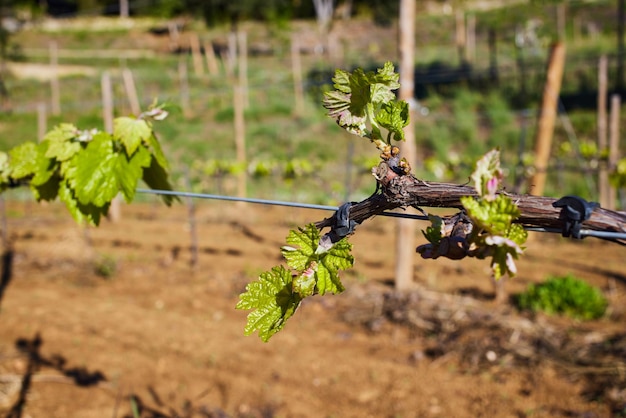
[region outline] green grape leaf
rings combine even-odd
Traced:
[[[391,132],[396,140],[404,139],[402,128],[408,124],[408,104],[396,101],[396,97],[393,91],[399,88],[399,75],[395,73],[393,63],[387,62],[384,67],[376,72],[365,72],[359,68],[350,73],[341,70],[337,70],[333,79],[335,90],[324,93],[323,106],[329,111],[328,115],[334,119],[343,128],[349,132],[372,140],[381,139],[380,126],[384,127]]]
[[[120,141],[124,146],[128,155],[132,155],[142,143],[148,144],[152,135],[152,129],[146,120],[127,117],[119,117],[114,120],[113,139]]]
[[[329,111],[328,114],[331,118],[335,119],[338,125],[350,133],[362,137],[367,137],[370,135],[366,125],[367,117],[364,115],[359,116],[355,115],[350,112],[350,95],[339,91],[326,92],[324,99],[324,107]]]
[[[59,161],[65,161],[70,159],[79,152],[81,151],[82,147],[81,143],[76,141],[72,141],[71,138],[66,140],[51,140],[47,139],[42,142],[42,144],[47,144],[44,156],[51,159],[55,159]]]
[[[58,196],[59,192],[59,188],[62,180],[60,176],[56,173],[51,171],[47,171],[50,175],[45,181],[41,181],[36,184],[31,180],[30,186],[34,196],[37,201],[51,201],[55,200]]]
[[[72,124],[68,123],[61,123],[53,128],[53,129],[44,135],[43,141],[47,141],[51,142],[60,143],[68,142],[75,138],[78,134],[78,130],[76,126]]]
[[[299,294],[303,298],[314,295],[316,284],[316,278],[315,273],[317,266],[317,262],[311,262],[310,267],[300,274],[293,279],[293,291]]]
[[[500,236],[489,235],[484,240],[485,244],[490,247],[492,256],[491,265],[496,280],[500,279],[504,274],[508,274],[512,277],[516,275],[517,271],[517,268],[514,261],[523,251],[521,247],[513,240]]]
[[[476,168],[470,177],[479,196],[487,200],[495,200],[496,192],[503,177],[503,172],[500,166],[500,152],[497,148],[485,154],[476,164]]]
[[[376,103],[385,103],[393,101],[396,99],[395,95],[392,91],[400,88],[399,78],[399,74],[395,72],[394,65],[390,62],[386,62],[382,68],[377,70],[376,76],[371,77],[372,87],[372,101]]]
[[[348,94],[351,92],[350,81],[351,74],[349,72],[339,69],[335,73],[334,77],[332,79],[334,88],[339,91]]]
[[[37,145],[32,142],[27,142],[12,148],[9,152],[11,172],[11,177],[16,180],[23,179],[34,175],[37,170],[38,152]]]
[[[139,179],[142,178],[144,169],[150,166],[152,159],[151,155],[147,148],[143,147],[139,147],[129,159],[123,152],[117,155],[117,165],[115,168],[116,171],[114,175],[117,179],[119,188],[121,191],[127,203],[131,203],[134,197]]]
[[[384,103],[376,116],[376,122],[393,134],[393,139],[397,141],[404,140],[404,129],[409,123],[409,106],[407,102],[403,101],[394,102]]]
[[[147,145],[152,149],[152,153],[158,164],[162,167],[165,172],[169,169],[169,165],[167,160],[163,152],[160,144],[156,136],[153,133],[148,139]]]
[[[151,155],[150,165],[143,169],[143,181],[151,188],[155,190],[173,190],[168,178],[167,170],[159,163],[155,153]],[[166,195],[161,195],[162,200],[169,206],[175,201],[179,201],[178,196]]]
[[[365,74],[363,70],[358,68],[349,76],[350,96],[350,105],[349,109],[352,114],[356,116],[364,116],[366,113],[366,106],[372,101],[371,86],[371,79],[370,75]]]
[[[246,288],[246,292],[240,295],[240,299],[236,306],[237,309],[255,309],[248,314],[247,321],[244,331],[245,335],[249,335],[258,330],[259,337],[266,342],[277,332],[283,328],[286,322],[295,312],[300,304],[302,298],[299,294],[292,291],[292,274],[281,265],[261,274],[259,280],[249,283]]]
[[[501,235],[506,234],[513,220],[519,217],[520,213],[518,208],[511,199],[503,195],[497,195],[494,201],[480,200],[467,196],[461,197],[461,202],[467,213],[467,214],[477,227],[487,231],[492,234]]]
[[[335,294],[343,292],[345,289],[338,276],[338,271],[348,269],[352,267],[354,263],[354,259],[351,253],[352,245],[344,238],[336,243],[327,251],[318,254],[319,260],[315,273],[317,280],[317,288],[320,295],[323,295],[328,292]]]
[[[102,132],[95,135],[92,140],[82,152],[72,159],[72,165],[75,165],[76,171],[71,173],[71,177],[67,177],[70,185],[75,192],[76,196],[81,204],[85,205],[92,204],[96,206],[101,207],[108,203],[116,196],[119,191],[117,172],[118,159],[121,154],[115,152],[111,138],[109,134]]]
[[[320,235],[318,230],[312,223],[303,228],[298,228],[298,230],[291,230],[286,238],[287,246],[282,247],[281,251],[287,262],[288,266],[295,270],[302,271],[308,268],[311,262],[314,261],[315,253],[319,245]]]
[[[69,186],[67,181],[61,181],[59,186],[58,193],[59,199],[65,203],[70,213],[78,223],[86,222],[93,225],[99,225],[101,218],[107,214],[111,203],[107,203],[102,206],[97,206],[93,204],[82,204],[76,197],[74,190]]]
[[[4,190],[8,187],[10,179],[11,170],[9,160],[9,156],[6,152],[0,151],[0,191]]]
[[[430,223],[431,221],[431,226],[427,227],[425,231],[422,232],[424,236],[431,244],[435,245],[439,244],[444,235],[443,234],[443,219],[438,216],[429,214],[428,216]]]

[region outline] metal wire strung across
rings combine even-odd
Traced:
[[[249,198],[212,194],[208,194],[182,191],[143,189],[137,189],[136,192],[144,194],[165,195],[192,198],[215,200],[241,202],[274,206],[280,206],[319,210],[335,211],[340,208],[336,206],[311,204],[295,202],[253,198]],[[580,231],[582,237],[589,236],[604,239],[613,240],[626,239],[626,233],[615,232],[611,231],[599,231],[584,229]],[[411,219],[425,221],[429,220],[428,216],[415,214],[392,212],[383,212],[378,215],[381,216]],[[561,233],[561,229],[552,228],[524,227],[527,231],[535,232]]]

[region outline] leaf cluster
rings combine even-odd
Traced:
[[[369,138],[372,142],[384,140],[389,145],[392,139],[399,141],[404,139],[404,128],[409,124],[409,106],[407,102],[396,99],[394,91],[400,87],[398,74],[394,70],[392,62],[388,62],[376,72],[365,72],[359,68],[350,73],[342,70],[337,70],[333,79],[335,89],[324,94],[323,105],[329,112],[329,116],[337,121],[339,126],[351,133],[359,136]],[[381,129],[387,130],[387,136],[383,139]]]
[[[152,128],[152,120],[160,120],[167,114],[158,107],[137,118],[121,117],[114,120],[114,128],[112,133],[95,130],[81,130],[72,124],[62,123],[48,132],[40,143],[27,142],[12,149],[7,153],[0,152],[0,190],[17,185],[28,184],[37,201],[51,201],[57,198],[64,202],[76,221],[97,225],[103,215],[107,214],[112,200],[120,193],[128,203],[133,200],[138,181],[142,179],[151,188],[172,190],[167,174],[168,163]],[[169,204],[175,199],[167,195],[163,200]]]
[[[542,284],[530,284],[525,292],[518,295],[517,300],[519,308],[535,311],[541,311],[551,314],[563,314],[578,319],[588,320],[602,317],[606,310],[608,303],[601,291],[582,280],[571,275],[560,277],[551,277]]]
[[[338,272],[352,267],[354,261],[351,251],[352,246],[345,238],[329,246],[325,245],[325,239],[320,246],[320,232],[312,223],[303,228],[291,231],[286,239],[287,245],[280,250],[290,269],[280,266],[274,267],[269,271],[262,273],[256,281],[249,283],[236,306],[237,309],[253,309],[248,315],[244,333],[249,335],[256,331],[261,339],[266,342],[277,332],[283,328],[286,322],[295,312],[304,298],[317,294],[331,293],[335,294],[343,292],[344,288],[338,276]]]
[[[479,196],[477,199],[467,196],[461,198],[461,202],[468,216],[474,225],[472,232],[468,238],[469,243],[475,248],[471,253],[480,258],[491,256],[491,265],[495,278],[498,279],[506,274],[514,276],[517,271],[514,261],[523,251],[523,245],[527,238],[527,233],[521,225],[512,223],[520,214],[518,207],[510,198],[503,194],[497,194],[503,175],[500,166],[500,150],[494,149],[481,158],[477,163],[474,171],[470,177]]]

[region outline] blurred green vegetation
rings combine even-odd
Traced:
[[[599,289],[590,285],[583,280],[572,275],[551,277],[541,284],[531,284],[526,291],[517,296],[517,303],[520,308],[525,310],[542,311],[550,315],[561,314],[577,319],[588,320],[601,318],[604,314],[608,305],[607,300]]]
[[[461,81],[424,88],[419,97],[419,107],[414,123],[421,163],[414,169],[418,177],[428,180],[466,182],[478,157],[493,147],[500,147],[507,174],[506,189],[526,192],[525,177],[531,172],[533,140],[550,42],[557,38],[553,4],[534,2],[493,11],[467,12],[476,16],[477,44],[472,70],[487,71],[493,59],[498,65],[498,77],[477,82]],[[268,14],[269,23],[244,22],[239,28],[248,31],[249,41],[270,45],[272,54],[248,56],[249,107],[245,111],[250,196],[295,199],[328,204],[363,198],[373,192],[375,184],[369,170],[376,162],[377,151],[366,141],[346,134],[326,117],[318,96],[328,78],[323,74],[305,81],[308,94],[304,113],[296,116],[289,51],[290,32],[296,23],[274,25]],[[186,188],[184,176],[190,175],[195,191],[234,193],[236,185],[229,170],[216,175],[192,168],[209,166],[212,161],[235,161],[233,94],[234,77],[226,76],[223,66],[219,75],[194,75],[192,56],[185,54],[158,53],[152,58],[122,58],[62,57],[59,64],[87,66],[96,73],[61,78],[62,116],[49,116],[48,129],[62,121],[72,121],[82,128],[102,127],[102,112],[99,74],[106,69],[113,77],[116,116],[131,113],[122,82],[121,68],[131,68],[143,107],[156,99],[177,105],[181,103],[178,76],[179,63],[183,59],[189,70],[191,114],[176,110],[155,128],[171,161],[173,174],[179,188]],[[615,52],[615,3],[602,0],[594,2],[568,1],[566,35],[568,63],[563,82],[563,95],[581,95],[582,99],[595,101],[598,55]],[[553,160],[546,194],[556,196],[572,193],[596,200],[595,181],[586,179],[600,160],[599,152],[587,153],[588,144],[596,140],[595,110],[586,104],[567,108],[555,128]],[[167,25],[160,17],[182,12],[177,1],[155,1],[151,19],[136,19],[135,29],[129,31],[113,25],[110,30],[89,31],[89,18],[84,25],[69,25],[51,32],[42,26],[20,31],[10,39],[23,50],[22,62],[47,64],[47,46],[52,39],[64,50],[84,50],[142,48],[134,37],[140,38],[150,29]],[[0,114],[0,146],[4,149],[37,137],[36,103],[50,101],[50,82],[9,76],[3,80],[9,96],[3,100],[6,111]],[[418,15],[416,64],[418,69],[458,67],[460,54],[454,42],[454,15],[422,14]],[[348,69],[359,66],[370,69],[387,60],[397,60],[397,51],[386,47],[395,43],[395,29],[388,30],[389,40],[374,39],[367,42],[342,42],[343,57],[331,67],[325,55],[307,54],[302,56],[305,75],[313,70],[333,71],[336,66]],[[532,19],[539,21],[536,46],[521,49],[514,43],[519,29]],[[229,27],[208,27],[194,19],[187,26],[205,39],[225,40]],[[383,19],[369,2],[354,2],[354,9],[365,28]],[[497,54],[491,57],[487,41],[489,29],[497,31]],[[529,70],[524,77],[526,92],[520,94],[519,54]],[[289,162],[309,160],[311,169],[288,171]],[[80,8],[100,7],[107,2],[81,1]],[[575,132],[568,132],[563,118],[569,118]],[[315,22],[303,23],[315,31]]]

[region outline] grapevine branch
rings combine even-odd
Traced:
[[[350,219],[358,224],[385,211],[413,206],[462,209],[461,196],[478,197],[477,191],[471,186],[452,183],[434,182],[428,182],[418,179],[411,175],[400,175],[390,168],[387,162],[383,161],[375,170],[374,174],[380,186],[380,191],[360,202],[353,204],[350,209]],[[520,211],[520,215],[516,222],[528,227],[534,227],[562,229],[564,222],[561,216],[561,209],[553,207],[553,203],[558,199],[553,198],[509,193],[503,190],[499,193],[504,193],[516,203]],[[626,213],[613,211],[599,207],[593,211],[590,218],[583,223],[584,228],[599,231],[626,232]],[[331,216],[314,224],[320,229],[333,226],[334,220]],[[626,244],[625,240],[619,240],[621,244]]]
[[[381,163],[371,171],[377,183],[377,192],[361,202],[344,204],[330,217],[290,232],[286,245],[281,250],[288,268],[281,265],[261,274],[258,280],[248,284],[236,308],[251,310],[245,329],[246,335],[256,331],[264,342],[285,326],[285,321],[293,315],[304,298],[317,294],[340,293],[344,289],[338,275],[339,271],[352,267],[354,261],[346,237],[352,233],[355,226],[372,217],[397,208],[443,207],[459,209],[455,215],[444,217],[429,215],[431,225],[423,232],[429,244],[420,245],[416,250],[423,258],[445,257],[456,260],[469,257],[489,260],[494,279],[517,274],[515,260],[523,253],[527,235],[525,228],[534,227],[562,231],[564,236],[582,237],[582,229],[599,232],[626,233],[626,214],[607,210],[571,195],[560,199],[512,194],[501,188],[504,173],[500,166],[500,150],[490,150],[478,161],[467,185],[447,183],[431,183],[415,178],[406,159],[400,157],[400,149],[391,142],[404,140],[404,128],[409,124],[409,108],[406,102],[398,101],[393,91],[399,87],[398,76],[390,62],[375,73],[357,69],[350,73],[338,69],[333,80],[335,89],[325,93],[323,104],[337,124],[348,132],[367,139],[380,151]],[[322,236],[320,231],[328,227],[331,231]],[[626,239],[615,239],[625,245]]]

